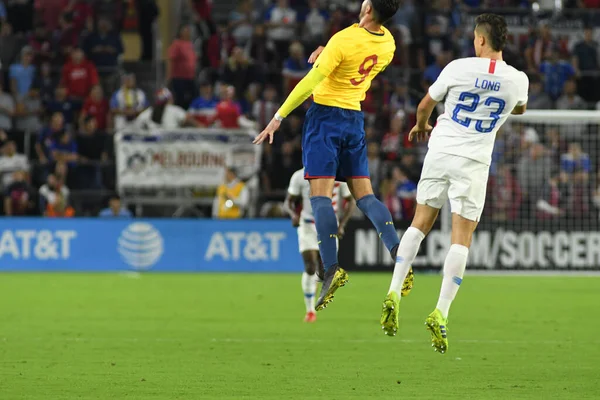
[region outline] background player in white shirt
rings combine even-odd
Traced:
[[[315,298],[317,283],[317,271],[319,276],[323,276],[323,269],[319,253],[319,247],[315,222],[310,200],[310,182],[304,178],[304,168],[295,172],[291,178],[284,207],[292,219],[292,224],[297,227],[299,248],[305,267],[305,271],[302,275],[302,288],[304,295],[306,310],[305,322],[316,322],[315,303]],[[340,205],[343,205],[337,233],[339,239],[344,235],[344,229],[356,206],[356,203],[348,187],[347,183],[335,182],[332,197],[332,204],[335,212],[339,216]]]
[[[502,51],[506,44],[507,26],[503,17],[492,14],[482,14],[476,20],[474,45],[477,57],[456,60],[447,65],[418,107],[417,124],[410,133],[409,139],[425,140],[430,136],[429,146],[417,192],[417,209],[410,228],[403,235],[398,251],[392,283],[384,304],[381,322],[386,335],[394,335],[398,328],[398,312],[401,287],[422,241],[432,228],[441,207],[450,199],[452,215],[452,243],[444,264],[443,277],[439,300],[435,309],[426,320],[426,325],[431,334],[433,347],[441,353],[446,352],[448,345],[446,332],[447,318],[450,306],[462,281],[466,265],[473,232],[476,228],[484,207],[489,168],[496,134],[510,114],[521,114],[525,113],[528,96],[528,79],[525,74],[506,64],[502,59]],[[436,127],[432,128],[428,122],[434,107],[444,99],[445,112],[438,118]]]

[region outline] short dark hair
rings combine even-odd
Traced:
[[[475,21],[477,30],[482,30],[489,41],[492,49],[496,51],[503,51],[506,45],[508,32],[506,20],[500,15],[490,13],[486,13],[478,16]]]
[[[383,24],[389,20],[395,15],[399,8],[400,4],[400,0],[370,0],[372,7],[374,11],[374,18],[377,23]]]

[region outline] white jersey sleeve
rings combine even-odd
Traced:
[[[300,197],[302,195],[302,191],[304,182],[303,170],[297,170],[292,176],[289,184],[288,191],[289,195],[296,197]]]
[[[444,100],[444,113],[439,116],[429,142],[429,151],[460,156],[490,165],[496,133],[506,121],[515,107],[526,103],[528,96],[528,80],[525,74],[508,65],[504,61],[473,57],[455,60],[446,66],[436,81],[429,89],[429,95],[436,101]]]

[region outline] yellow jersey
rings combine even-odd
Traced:
[[[226,184],[220,185],[217,190],[218,202],[218,212],[217,217],[220,219],[237,219],[242,217],[242,209],[237,205],[233,204],[228,207],[227,204],[227,196],[234,199],[239,197],[242,191],[245,187],[244,183],[240,181],[235,184],[231,187]]]
[[[379,33],[371,32],[355,24],[335,34],[329,41],[313,67],[326,77],[315,89],[313,93],[315,102],[322,105],[342,108],[352,110],[361,110],[361,103],[364,99],[373,79],[389,65],[393,59],[396,48],[395,41],[391,33],[384,26]]]

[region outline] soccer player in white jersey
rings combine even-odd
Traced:
[[[292,219],[292,224],[297,227],[299,248],[305,267],[305,271],[302,275],[302,287],[306,308],[305,322],[316,322],[315,303],[315,297],[317,285],[317,274],[323,276],[322,265],[319,253],[319,246],[315,221],[310,200],[310,182],[304,178],[306,172],[302,169],[295,172],[291,178],[284,207]],[[356,203],[346,183],[335,182],[333,190],[332,203],[335,213],[339,215],[338,211],[342,203],[344,204],[342,214],[339,220],[337,236],[341,238],[344,234],[344,229],[356,206]]]
[[[525,74],[506,64],[501,57],[507,38],[507,26],[503,17],[492,14],[481,14],[476,20],[474,44],[476,57],[456,60],[447,65],[418,106],[416,125],[409,134],[409,140],[429,140],[429,146],[417,191],[417,209],[410,228],[404,233],[399,246],[392,282],[383,306],[381,322],[384,333],[394,336],[398,328],[398,316],[401,287],[422,241],[432,228],[441,207],[449,200],[452,214],[452,226],[451,245],[443,267],[443,277],[439,299],[435,309],[426,320],[426,327],[430,332],[434,349],[442,354],[448,350],[447,329],[447,319],[450,306],[456,295],[463,278],[473,233],[476,228],[484,207],[489,168],[496,134],[511,114],[524,114],[528,98],[528,79]],[[438,119],[434,129],[428,123],[435,105],[444,100],[445,111]]]

